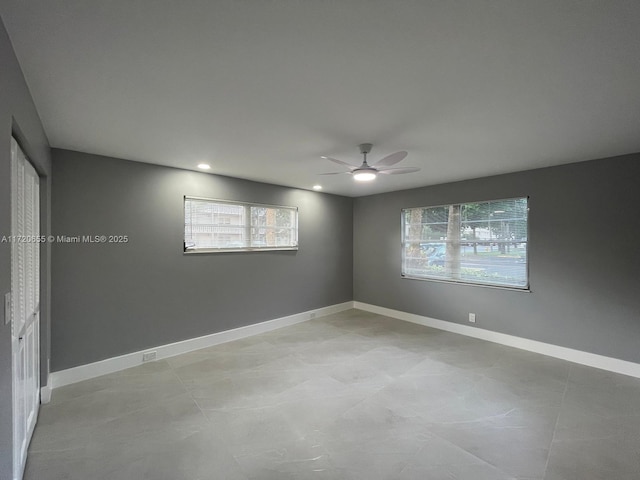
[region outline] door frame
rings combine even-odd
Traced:
[[[43,221],[40,216],[40,177],[35,167],[29,160],[17,139],[11,137],[11,234],[12,238],[11,253],[11,306],[10,317],[11,329],[12,411],[13,438],[12,467],[14,480],[22,479],[26,464],[28,448],[36,424],[40,401],[40,347],[41,251],[39,239]],[[28,195],[31,202],[31,220],[29,223],[25,214]],[[15,238],[18,234],[33,238],[29,241],[25,238]],[[22,291],[22,295],[17,295],[18,291]]]

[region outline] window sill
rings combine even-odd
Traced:
[[[263,252],[286,251],[298,251],[298,246],[294,247],[269,247],[249,248],[245,247],[237,248],[224,248],[216,249],[218,248],[200,249],[188,249],[183,252],[185,255],[200,254],[230,253],[242,253]]]
[[[401,274],[402,279],[425,281],[429,281],[433,282],[457,285],[478,287],[505,290],[515,292],[528,293],[532,293],[530,286],[521,287],[502,285],[497,285],[464,281],[460,281],[444,279],[421,277]]]

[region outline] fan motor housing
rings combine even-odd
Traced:
[[[372,148],[372,144],[370,143],[364,143],[359,145],[360,150],[361,154],[368,154],[371,152]]]

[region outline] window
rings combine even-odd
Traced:
[[[528,289],[528,198],[523,198],[472,203],[402,209],[402,273],[404,277],[438,280],[524,289]]]
[[[298,212],[296,207],[274,206],[189,197],[185,197],[184,202],[185,211],[184,251],[188,253],[269,250],[297,250],[298,230]]]

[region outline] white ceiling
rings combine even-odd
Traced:
[[[436,0],[183,0],[2,0],[0,10],[52,146],[189,169],[204,161],[212,164],[211,172],[307,189],[319,181],[326,192],[356,196],[598,158],[640,151],[640,2],[636,0]],[[319,156],[328,155],[359,164],[358,143],[373,142],[371,161],[398,150],[407,150],[410,156],[397,166],[422,167],[420,173],[379,177],[373,184],[356,184],[349,175],[318,177],[318,173],[341,170]]]

